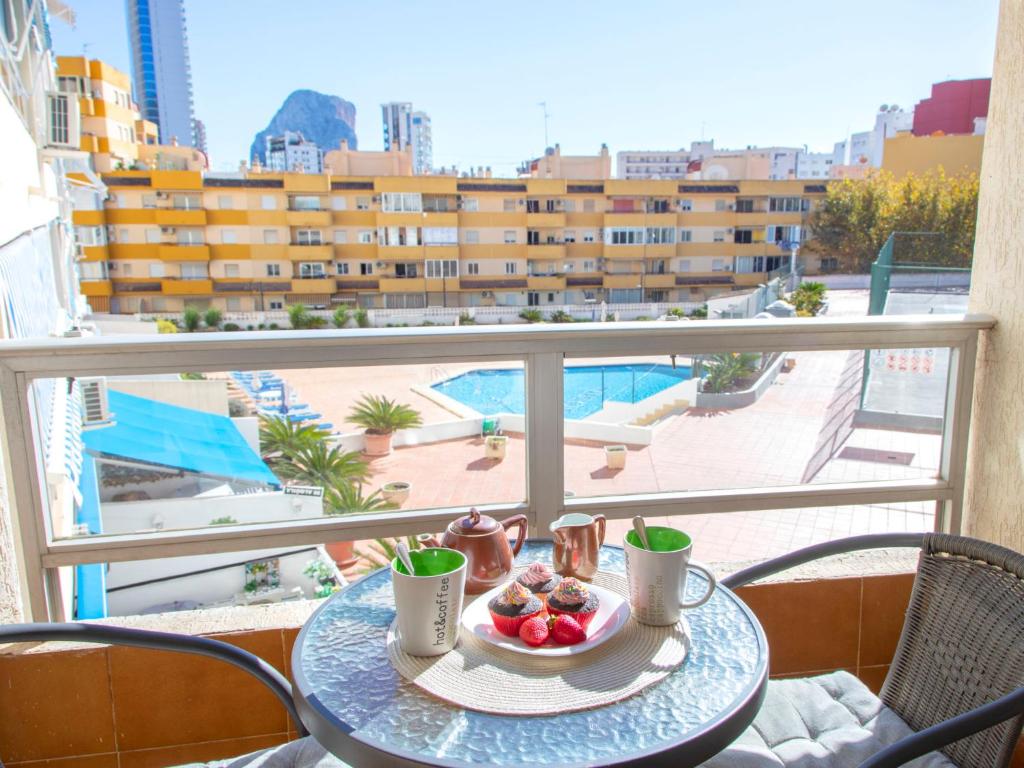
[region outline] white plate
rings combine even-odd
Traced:
[[[519,653],[537,656],[559,657],[575,655],[585,652],[603,643],[616,634],[630,618],[630,609],[627,600],[618,594],[598,586],[588,584],[587,588],[600,600],[597,612],[587,629],[587,638],[584,642],[567,646],[558,645],[549,640],[548,644],[538,647],[530,646],[517,637],[513,638],[500,633],[494,626],[487,606],[489,601],[504,590],[506,585],[499,586],[481,595],[465,608],[462,617],[462,624],[465,629],[492,645]]]

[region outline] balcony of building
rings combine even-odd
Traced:
[[[288,258],[292,261],[331,261],[334,255],[334,246],[318,242],[314,241],[298,242],[293,241],[288,247]]]

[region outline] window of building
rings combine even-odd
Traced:
[[[461,202],[461,207],[463,211],[471,212],[475,212],[479,210],[479,200],[476,198],[463,198]]]
[[[102,280],[108,278],[107,262],[84,262],[79,265],[80,275],[83,280]]]
[[[208,276],[208,269],[206,263],[182,263],[180,269],[181,279],[206,279]]]
[[[282,300],[269,300],[269,310],[282,310],[284,305]]]
[[[360,270],[360,274],[365,276],[373,274],[373,264],[369,262],[362,262],[359,264]]]
[[[132,277],[132,264],[128,262],[124,262],[119,265],[120,267],[120,272],[122,277]]]
[[[720,199],[716,199],[714,204],[716,212],[724,211],[728,209],[728,204],[726,200]]]
[[[479,241],[479,232],[475,230],[465,230],[465,243],[470,244],[477,244]]]
[[[426,278],[441,278],[458,277],[458,260],[439,260],[431,259],[425,261]]]
[[[539,231],[535,230],[527,230],[527,245],[538,245],[540,242],[540,235]]]
[[[596,271],[596,265],[594,260],[583,260],[583,271],[589,273]]]
[[[575,230],[565,230],[563,237],[563,242],[568,243],[576,243],[576,234]]]
[[[422,195],[419,193],[404,193],[393,192],[382,194],[382,210],[385,212],[418,212],[422,210]]]
[[[799,197],[773,197],[769,199],[769,211],[774,212],[804,212],[809,210],[810,206],[810,201]]]
[[[469,262],[466,266],[466,273],[469,275],[480,275],[479,267],[479,263],[475,262]]]
[[[228,297],[226,300],[226,307],[227,311],[232,312],[236,312],[241,311],[241,301],[240,297]]]
[[[371,201],[370,197],[366,196],[356,196],[356,210],[369,210],[370,208]]]
[[[279,241],[279,234],[277,230],[272,229],[268,229],[263,231],[263,238],[265,244],[277,244]]]
[[[423,241],[425,245],[458,245],[458,231],[457,227],[426,227],[422,229]]]
[[[319,196],[312,195],[296,195],[291,198],[291,210],[303,210],[316,211],[321,209],[321,201]]]
[[[279,277],[281,273],[279,264],[266,264],[266,275],[269,277]]]
[[[301,245],[322,245],[322,235],[320,230],[306,229],[296,230],[296,244]]]
[[[156,278],[161,278],[165,276],[165,271],[163,263],[151,263],[149,266],[149,276]]]
[[[308,279],[322,278],[325,277],[325,267],[323,263],[317,262],[301,262],[299,265],[299,274],[301,278]]]
[[[399,263],[395,265],[395,276],[399,278],[414,278],[418,276],[418,268],[416,263]]]
[[[204,241],[204,234],[202,229],[194,228],[195,229],[177,228],[177,243],[180,245],[202,245]]]
[[[713,242],[725,242],[725,232],[720,230],[713,231]]]
[[[117,242],[123,243],[127,243],[131,242],[130,230],[126,228],[120,228],[118,231]]]
[[[646,242],[649,244],[670,244],[675,242],[675,227],[655,227],[646,229]]]
[[[342,211],[347,209],[347,199],[343,196],[331,196],[331,205],[332,209],[338,211]]]
[[[358,243],[363,244],[372,244],[373,240],[373,234],[371,230],[362,230],[358,232]]]
[[[236,278],[240,277],[240,266],[237,264],[224,264],[225,278]]]
[[[590,213],[595,212],[596,201],[593,199],[585,199],[583,202],[583,212]]]
[[[620,245],[643,244],[644,232],[643,228],[635,227],[622,227],[620,228],[609,228],[606,232],[606,241],[612,245]]]
[[[748,229],[736,229],[734,233],[734,243],[739,244],[749,244],[753,242],[753,232]]]
[[[221,234],[222,242],[226,244],[234,244],[238,242],[237,233],[234,229],[228,229],[226,228],[221,230]]]
[[[504,233],[504,243],[509,244],[515,244],[517,241],[517,234],[515,230],[505,230]]]
[[[573,262],[565,262],[563,265],[563,272],[570,273],[574,271],[574,266],[575,266]]]
[[[229,195],[219,195],[218,198],[218,208],[226,210],[234,208],[234,204],[233,197]]]
[[[335,230],[333,236],[333,242],[336,244],[347,244],[347,230]]]
[[[678,261],[678,272],[691,272],[691,260],[687,259],[682,259]]]
[[[754,200],[749,198],[745,199],[738,199],[736,202],[736,212],[749,213],[754,212]]]
[[[692,242],[693,233],[692,230],[686,229],[681,229],[679,232],[679,242],[682,243],[688,242]]]
[[[563,210],[566,212],[575,212],[575,201],[570,199],[565,199],[563,202]]]
[[[336,267],[336,273],[339,275],[349,275],[349,264],[345,262],[337,262]]]
[[[509,275],[513,275],[517,273],[517,266],[516,262],[505,262],[505,273]]]
[[[274,195],[261,195],[261,205],[262,209],[267,210],[272,210],[276,209],[276,199]]]
[[[503,199],[503,212],[515,212],[517,207],[517,203],[516,199]]]
[[[595,241],[595,233],[592,231],[585,231],[583,234],[583,242],[591,243]]]
[[[142,204],[143,208],[157,208],[156,194],[142,194]]]
[[[724,259],[714,259],[712,263],[712,271],[718,272],[719,271],[723,271],[727,270]]]
[[[147,243],[154,244],[161,242],[161,232],[159,228],[153,227],[145,229],[145,239]]]

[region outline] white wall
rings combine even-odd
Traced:
[[[201,380],[132,379],[110,378],[107,385],[110,389],[136,396],[154,400],[168,404],[223,416],[228,416],[227,380]]]

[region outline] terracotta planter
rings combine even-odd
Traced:
[[[607,469],[623,469],[626,463],[627,449],[625,445],[605,445],[606,465]]]
[[[400,481],[385,483],[381,489],[381,497],[386,501],[397,505],[401,505],[408,499],[411,489],[411,483]]]
[[[391,434],[378,434],[364,433],[364,454],[371,456],[379,456],[388,455],[391,451]]]
[[[485,457],[489,459],[493,459],[499,461],[505,459],[507,448],[508,436],[490,436],[485,439]]]
[[[337,542],[325,543],[324,547],[328,554],[335,562],[339,568],[346,568],[355,563],[357,559],[354,553],[354,542],[350,541]]]

